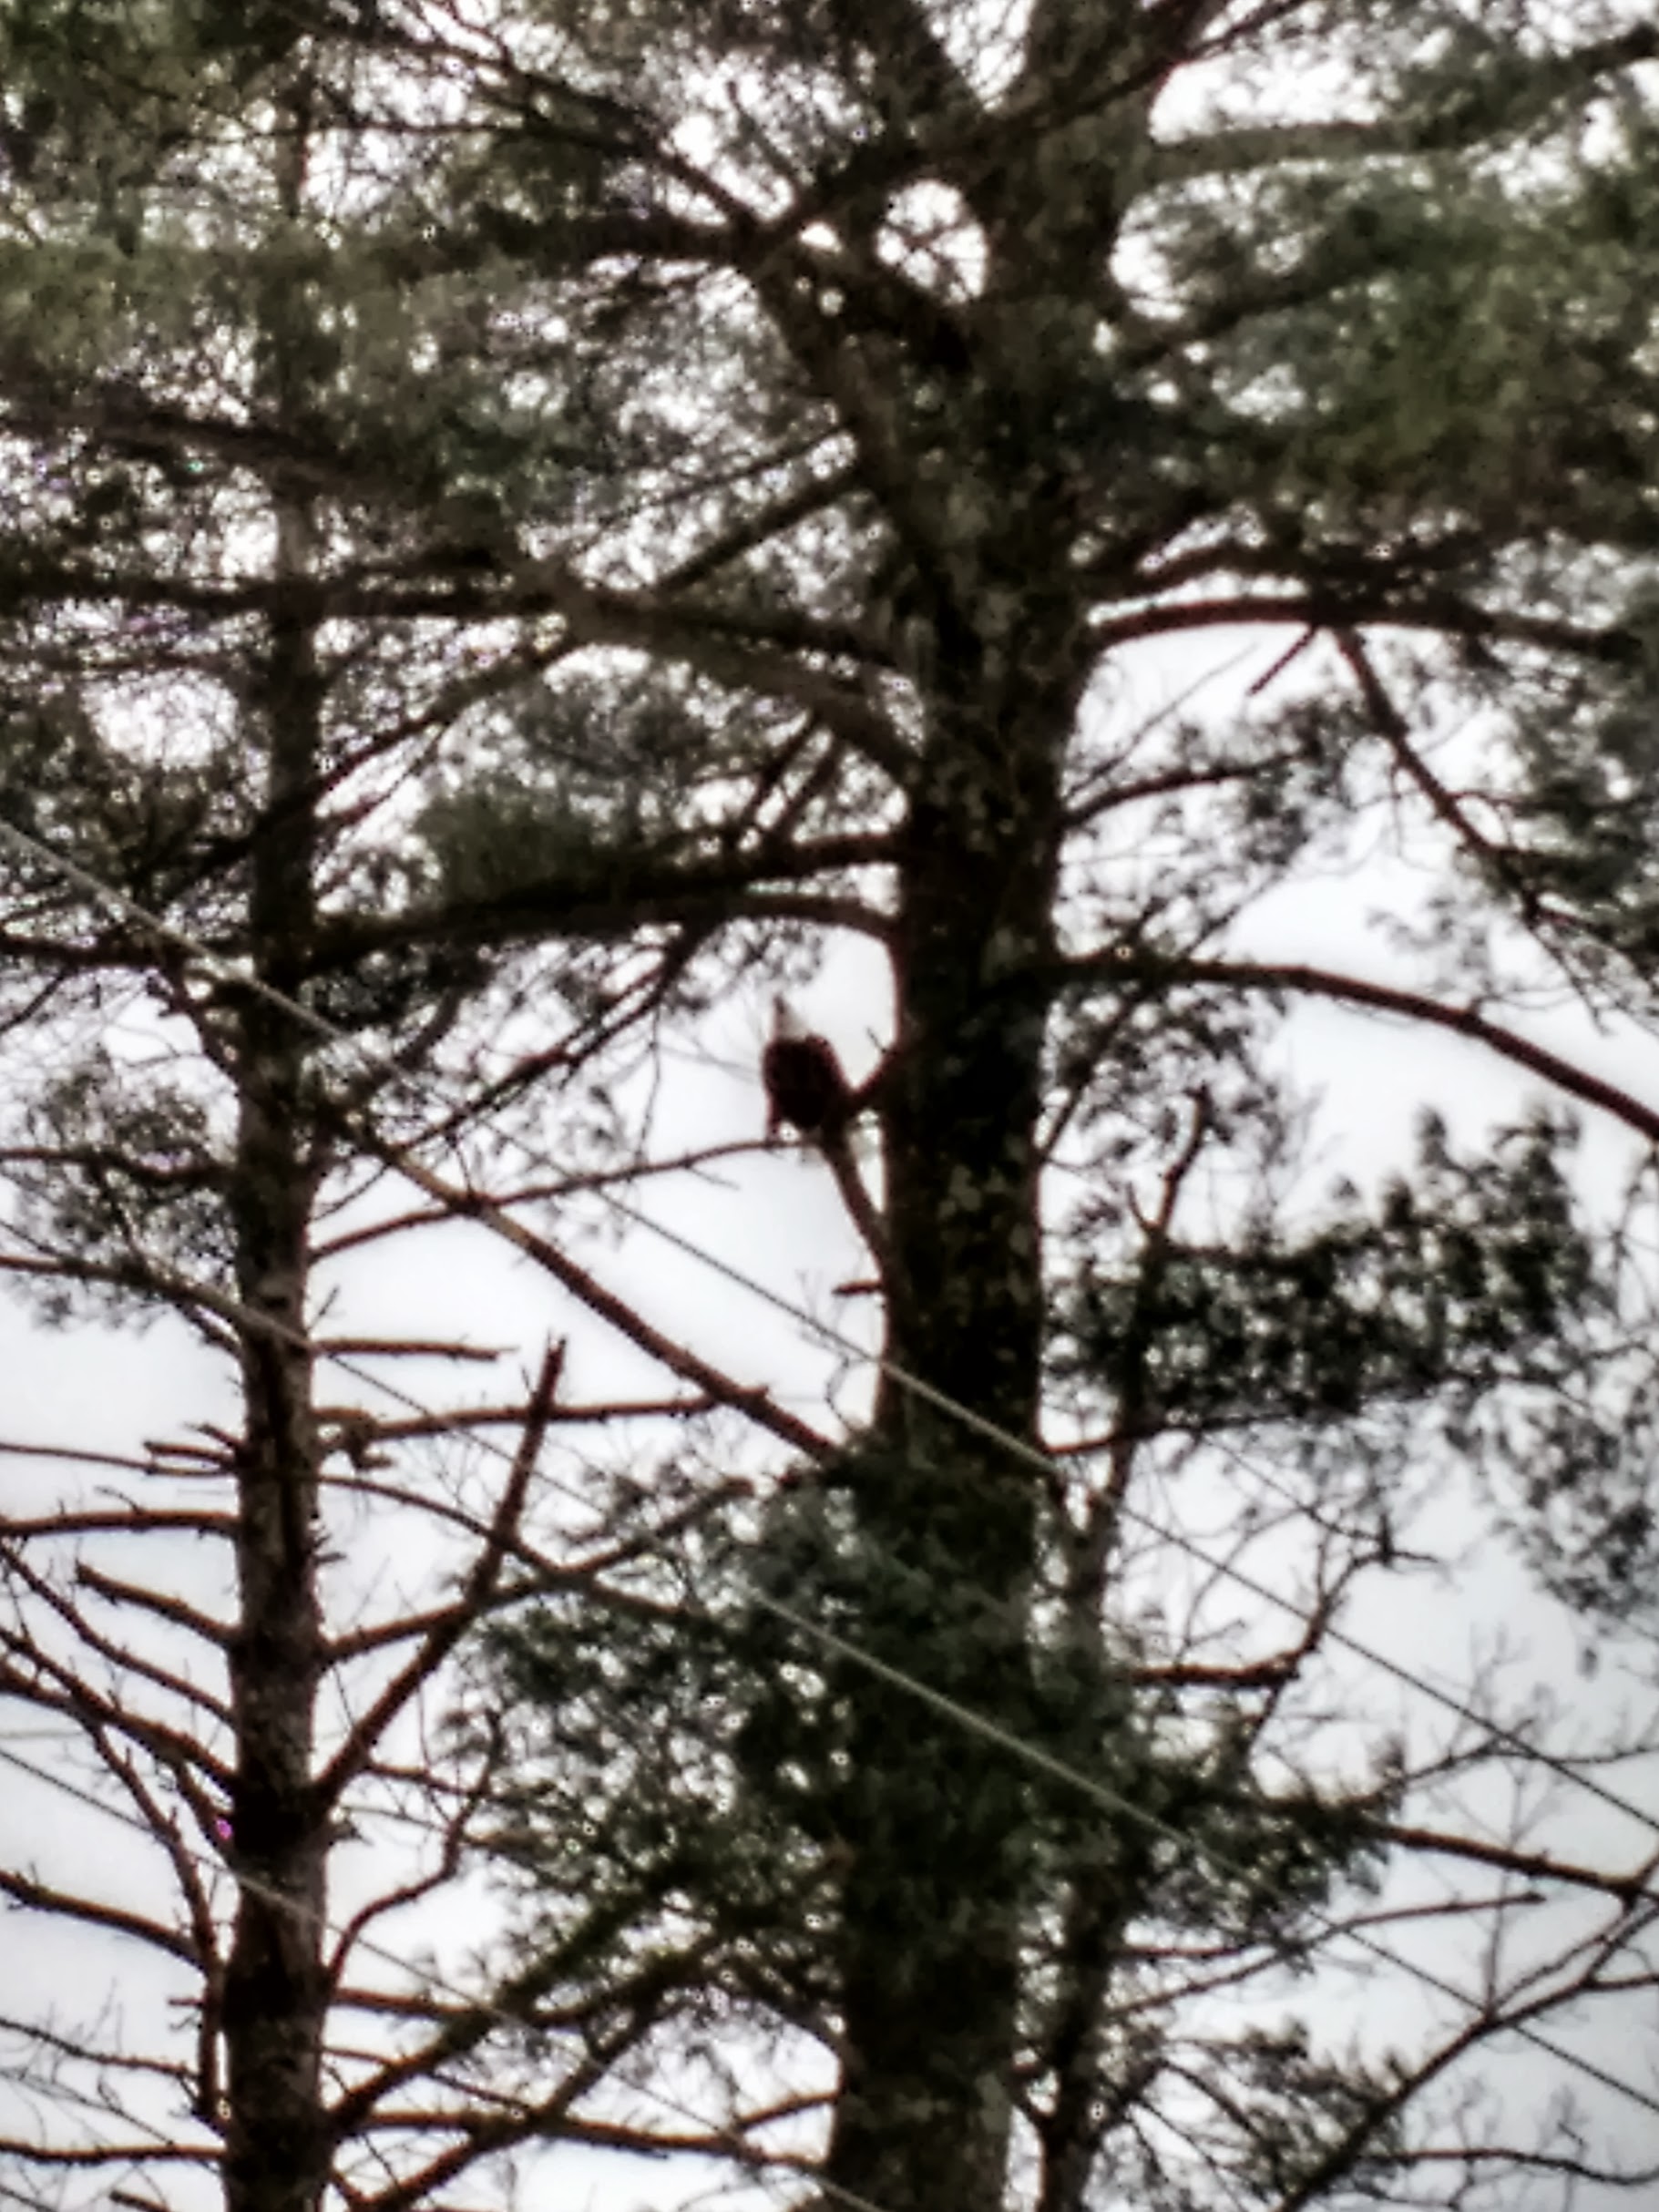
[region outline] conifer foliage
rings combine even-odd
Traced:
[[[1659,28],[1618,0],[13,0],[0,26],[0,1264],[43,1326],[148,1324],[202,1393],[181,1430],[88,1462],[76,1408],[0,1522],[0,1701],[61,1733],[29,1803],[70,1787],[122,1848],[61,1869],[6,1846],[0,1895],[79,1945],[75,2006],[34,1967],[1,2003],[0,2172],[17,2200],[305,2212],[553,2200],[581,2146],[734,2173],[782,2200],[886,2212],[1192,2212],[1642,2200],[1658,2102],[1634,2044],[1654,1987],[1649,1717],[1633,1694],[1591,1725],[1475,1654],[1452,1688],[1407,1680],[1524,1570],[1540,1622],[1609,1664],[1653,1619],[1654,958],[1659,941]],[[753,1089],[721,1143],[687,1152],[675,1082],[769,998],[880,967],[833,1147],[767,1162]],[[711,1306],[677,1312],[589,1234],[719,1160],[725,1260],[824,1299],[842,1388],[733,1365]],[[824,1170],[850,1214],[843,1250],[787,1254],[763,1177]],[[415,1329],[390,1254],[443,1236],[445,1304]],[[1328,1050],[1350,1150],[1338,1182],[1313,1096]],[[469,1278],[502,1245],[552,1327]],[[154,1969],[151,2016],[101,2011],[129,1955]],[[589,1394],[594,1347],[621,1338],[648,1380]],[[1458,1094],[1460,1066],[1514,1079],[1492,1127]],[[1374,1098],[1340,1080],[1381,1032],[1399,1046]]]

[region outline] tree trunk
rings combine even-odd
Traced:
[[[912,804],[896,927],[901,1037],[884,1108],[890,1263],[889,1357],[938,1390],[1021,1438],[1037,1434],[1044,1308],[1036,1168],[1046,1004],[1039,971],[1049,939],[1059,807],[1057,759],[1071,701],[1025,702],[1019,720],[971,710],[967,684],[937,732]],[[830,2182],[895,2212],[991,2212],[1003,2199],[1016,2049],[1020,1915],[1026,1885],[1023,1777],[1016,1764],[911,1695],[855,1667],[845,1680],[853,1723],[841,1964],[845,2059],[826,2170]],[[1032,1470],[889,1377],[854,1471],[866,1606],[858,1640],[874,1654],[975,1709],[1018,1727],[1028,1711],[1026,1641],[1035,1528]]]
[[[326,1993],[323,1961],[325,1824],[312,1788],[315,1706],[322,1656],[315,1536],[319,1476],[311,1355],[304,1343],[310,1216],[315,1182],[303,1095],[310,1040],[292,1014],[250,995],[240,1019],[240,1110],[232,1196],[239,1298],[271,1322],[268,1332],[247,1327],[241,1347],[245,1421],[240,1471],[238,1565],[240,1615],[231,1657],[232,1707],[238,1744],[231,1848],[242,1881],[222,2001],[229,2109],[223,2181],[228,2212],[316,2212],[330,2168],[320,2074]],[[285,993],[298,988],[313,924],[313,810],[320,693],[312,633],[302,617],[277,617],[271,662],[266,802],[251,855],[251,940],[253,974]],[[282,569],[291,577],[304,568],[304,521],[292,513],[283,518]]]

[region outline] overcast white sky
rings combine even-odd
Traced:
[[[477,1399],[497,1399],[504,1377],[531,1367],[548,1336],[569,1336],[565,1394],[579,1400],[663,1385],[663,1377],[474,1224],[421,1237],[353,1269],[334,1326],[507,1346],[497,1372],[477,1371]],[[146,1440],[237,1418],[228,1375],[170,1322],[140,1334],[34,1328],[15,1304],[0,1299],[0,1359],[5,1377],[0,1440],[139,1453]],[[1364,1182],[1405,1161],[1417,1108],[1434,1103],[1466,1140],[1514,1115],[1538,1087],[1479,1047],[1305,1001],[1286,1019],[1280,1048],[1286,1069],[1322,1095],[1326,1177],[1344,1170]],[[1582,1637],[1455,1500],[1443,1531],[1450,1568],[1435,1601],[1418,1593],[1402,1613],[1384,1585],[1355,1609],[1353,1632],[1403,1664],[1461,1683],[1472,1653],[1507,1636],[1519,1649],[1516,1674],[1546,1683],[1586,1721],[1624,1707],[1633,1690],[1614,1650],[1593,1678],[1576,1671]],[[633,1201],[690,1239],[865,1340],[870,1316],[832,1295],[863,1263],[825,1170],[807,1155],[783,1152],[728,1162],[713,1173],[649,1185]],[[640,1233],[596,1241],[589,1258],[605,1281],[718,1364],[817,1417],[833,1377],[852,1417],[869,1381],[781,1314],[678,1250]],[[100,1932],[8,1914],[0,1955],[0,2012],[23,2017],[43,2005],[68,2029],[97,2016],[108,1992],[134,2043],[179,2019],[167,2007],[183,1989],[137,1948]],[[1261,903],[1240,937],[1254,953],[1398,973],[1373,915],[1418,897],[1422,880],[1377,864],[1362,875],[1295,881]],[[127,1829],[0,1768],[0,1861],[148,1907],[161,1894]],[[662,1067],[658,1152],[760,1134],[763,1107],[753,1072],[765,1018],[759,999],[717,1007],[702,1035],[707,1060],[671,1058]],[[840,954],[798,1003],[861,1075],[887,1029],[886,978],[873,950]],[[524,2198],[528,2207],[663,2203],[676,2195],[676,2176],[559,2149]],[[414,1531],[353,1528],[344,1519],[341,1578],[384,1608],[441,1564]],[[1558,1013],[1532,1029],[1638,1095],[1659,1102],[1659,1050],[1626,1035],[1593,1036],[1581,1018]],[[1132,722],[1188,683],[1202,650],[1230,660],[1236,639],[1138,655],[1116,710]],[[1582,1797],[1564,1807],[1549,1833],[1572,1857],[1634,1859],[1652,1838]],[[0,1470],[11,1511],[111,1486],[97,1471],[5,1458]],[[1595,2054],[1649,2086],[1659,2086],[1654,2006],[1648,1998],[1627,2035],[1595,2034]],[[1609,1191],[1633,1152],[1624,1132],[1584,1111],[1586,1185]],[[183,1542],[176,1548],[179,1589],[220,1610],[229,1601],[210,1548]],[[1546,2062],[1506,2050],[1500,2063],[1521,2109],[1563,2078]],[[0,1705],[0,1749],[48,1759],[32,1713]],[[435,1404],[457,1395],[454,1373],[398,1362],[392,1378]],[[475,1922],[452,1904],[427,1923],[452,1958],[463,1951]],[[1659,2147],[1659,2122],[1628,2107],[1617,2124],[1626,2148]],[[1377,1719],[1397,1711],[1399,1693],[1355,1666],[1356,1688]],[[360,1880],[383,1870],[343,1853],[336,1906],[354,1903]],[[1617,1787],[1659,1814],[1659,1776],[1622,1773]],[[1284,646],[1278,639],[1217,691],[1224,707]],[[183,2186],[169,2195],[182,2212],[212,2193]],[[1652,1686],[1652,1654],[1631,1650],[1636,1679]],[[74,2201],[102,2202],[108,2177],[91,2178]],[[573,1447],[556,1438],[548,1463],[557,1469]],[[0,2129],[15,2124],[0,2084]],[[1375,1998],[1355,1996],[1375,2028]],[[988,24],[1019,15],[990,5]]]
[[[638,1354],[568,1302],[476,1225],[457,1225],[355,1266],[332,1326],[513,1347],[497,1372],[477,1372],[476,1398],[495,1399],[550,1335],[570,1336],[566,1395],[578,1400],[663,1385]],[[9,1303],[0,1306],[0,1351],[7,1378],[3,1440],[132,1451],[205,1420],[235,1421],[224,1373],[169,1322],[146,1334],[38,1330]],[[1325,1094],[1326,1180],[1340,1167],[1366,1180],[1404,1159],[1417,1106],[1435,1102],[1466,1137],[1514,1115],[1534,1085],[1480,1049],[1309,1002],[1295,1009],[1283,1033],[1285,1064]],[[1444,1527],[1448,1557],[1469,1551],[1433,1600],[1417,1594],[1402,1618],[1384,1587],[1351,1616],[1354,1632],[1406,1665],[1461,1684],[1473,1651],[1503,1637],[1518,1647],[1515,1680],[1531,1672],[1590,1720],[1632,1695],[1617,1655],[1592,1680],[1575,1671],[1579,1635],[1458,1504]],[[864,1335],[869,1321],[832,1293],[861,1263],[826,1173],[810,1156],[783,1152],[724,1162],[715,1174],[649,1185],[634,1203],[792,1299]],[[674,1248],[640,1233],[596,1240],[589,1259],[609,1283],[732,1372],[821,1417],[825,1383],[845,1363],[806,1339],[799,1326]],[[110,1990],[134,2039],[149,2033],[184,1986],[116,1938],[8,1916],[3,2012],[22,2015],[44,1999],[65,2026],[86,2021]],[[11,1778],[0,1792],[0,1858],[67,1883],[80,1879],[141,1907],[159,1895],[128,1834],[84,1807]],[[706,1028],[707,1060],[671,1058],[662,1068],[659,1152],[758,1135],[763,1111],[753,1069],[764,1022],[761,1005],[732,1002],[716,1009]],[[1412,895],[1409,879],[1377,869],[1292,886],[1266,901],[1244,934],[1253,951],[1389,974],[1389,957],[1367,916]],[[858,1073],[875,1055],[870,1028],[885,1029],[885,983],[874,954],[839,959],[800,1000]],[[357,1582],[379,1609],[442,1561],[423,1541],[345,1522],[341,1583]],[[558,2151],[527,2203],[565,2205],[572,2186],[608,2204],[664,2201],[664,2173]],[[1577,1859],[1635,1859],[1646,1839],[1631,1825],[1580,1798],[1551,1822],[1551,1839]],[[12,1509],[107,1484],[96,1472],[14,1459],[1,1463]],[[1659,1054],[1625,1037],[1590,1039],[1592,1064],[1641,1094],[1659,1098]],[[1628,2036],[1594,2035],[1595,2053],[1644,2084],[1656,2082],[1651,2005]],[[1632,1149],[1621,1132],[1586,1113],[1585,1173],[1607,1187]],[[222,1609],[210,1548],[179,1545],[179,1588]],[[360,1851],[343,1856],[335,1905],[349,1908],[385,1859]],[[34,1715],[0,1706],[0,1746],[42,1759]],[[455,1392],[454,1377],[398,1362],[393,1378],[435,1403]],[[1375,1721],[1409,1702],[1355,1664],[1356,1691]],[[455,1959],[476,1922],[452,1903],[428,1927]],[[1502,2067],[1533,2101],[1552,2072],[1545,2061],[1505,2054]],[[1632,2108],[1618,2124],[1627,2147],[1659,2142],[1659,2126]],[[1623,1773],[1617,1786],[1659,1810],[1654,1774]],[[1419,2001],[1363,1999],[1371,2030]],[[843,1408],[855,1414],[868,1371],[843,1374]],[[1158,699],[1156,671],[1140,675],[1137,715]],[[1548,1034],[1579,1046],[1582,1026],[1558,1017]],[[574,1447],[558,1439],[548,1459],[556,1470]],[[98,2202],[102,2182],[88,2184],[80,2202]],[[369,1396],[346,1382],[338,1397]]]

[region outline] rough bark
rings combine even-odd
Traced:
[[[961,704],[940,718],[913,799],[901,867],[896,955],[903,1026],[885,1106],[890,1357],[896,1365],[1016,1436],[1037,1433],[1044,1307],[1036,1176],[1053,859],[1059,814],[1057,753],[1074,703],[1062,692],[998,714],[999,685],[988,712]],[[1009,1760],[867,1672],[848,1674],[852,1759],[841,1961],[845,2070],[825,2169],[830,2182],[898,2212],[927,2207],[992,2207],[1003,2200],[1017,2039],[1019,1920],[1026,1888],[1025,1778]],[[977,1710],[1018,1726],[1028,1706],[1026,1635],[1036,1524],[1030,1472],[889,1377],[854,1472],[867,1609],[859,1639],[868,1650]]]
[[[230,1659],[238,1759],[232,1816],[234,1859],[242,1879],[222,2001],[229,2119],[224,2171],[228,2212],[307,2212],[320,2202],[331,2159],[319,2080],[326,1994],[322,1954],[325,1824],[312,1787],[316,1696],[323,1657],[315,1539],[318,1469],[312,1357],[304,1341],[309,1224],[315,1179],[303,1124],[307,1044],[292,1015],[253,995],[241,1013],[241,1101],[233,1195],[238,1294],[245,1306],[270,1318],[270,1333],[245,1332],[242,1352],[245,1424],[240,1467],[239,1623]],[[280,988],[292,990],[310,937],[312,823],[301,796],[314,775],[317,692],[307,631],[279,623],[272,658],[268,786],[262,824],[251,848],[253,973]]]
[[[274,998],[250,992],[238,1012],[238,1119],[231,1200],[238,1296],[271,1326],[242,1332],[244,1422],[239,1483],[239,1619],[230,1659],[237,1760],[231,1841],[241,1885],[221,2003],[228,2116],[222,2175],[227,2212],[316,2212],[333,2163],[321,2074],[327,2001],[324,1948],[326,1811],[313,1785],[316,1703],[323,1660],[317,1549],[320,1458],[306,1314],[311,1215],[319,1175],[306,1101],[311,1037]],[[271,623],[262,809],[250,846],[250,963],[254,978],[288,998],[301,990],[315,927],[316,794],[324,690],[302,587],[313,553],[305,506],[290,498],[278,507],[277,578],[292,591],[278,600]],[[275,404],[290,410],[303,399],[280,299],[272,302]],[[306,117],[296,98],[283,195],[295,207],[302,192]]]

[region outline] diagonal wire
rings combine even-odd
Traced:
[[[1184,1831],[1112,1787],[937,1687],[890,1664],[756,1586],[749,1593],[752,1603],[788,1624],[811,1642],[910,1695],[959,1726],[1050,1778],[1076,1789],[1104,1810],[1138,1822],[1179,1848],[1189,1842]],[[1306,1915],[1326,1934],[1351,1943],[1480,2017],[1483,2007],[1455,1984],[1358,1929],[1346,1926],[1333,1915],[1309,1906]],[[1506,2030],[1557,2061],[1659,2115],[1659,2098],[1545,2037],[1522,2021],[1506,2022]],[[306,1341],[300,1333],[232,1300],[227,1306],[253,1326],[278,1334],[302,1347]],[[345,1359],[337,1363],[415,1410],[430,1413],[420,1400]],[[1632,1934],[1659,1920],[1659,1899],[1633,1886],[1631,1910],[1638,1900],[1649,1907],[1632,1926]],[[1217,1849],[1211,1853],[1219,1868],[1247,1879],[1253,1871],[1246,1862]],[[472,1429],[476,1441],[504,1460],[512,1457],[497,1439]],[[723,1623],[698,1609],[686,1615],[719,1633]],[[573,1486],[549,1479],[549,1484],[585,1502]],[[947,1408],[953,1402],[924,1385],[927,1394]],[[980,1424],[994,1437],[1004,1434],[988,1422]],[[0,1757],[20,1765],[15,1756],[0,1749]],[[964,1418],[978,1421],[967,1408],[956,1408]],[[881,2207],[865,2206],[865,2212],[883,2212]],[[454,1426],[467,1430],[464,1417]]]
[[[238,1884],[337,1943],[349,1939],[354,1949],[406,1976],[412,1971],[409,1957],[360,1930],[353,1930],[301,1903],[248,1870],[233,1865],[229,1869]],[[773,2166],[794,2164],[762,2152],[653,2084],[630,2079],[626,2085],[679,2118],[692,2125],[767,2185]],[[153,1842],[154,1833],[138,1815],[65,1777],[0,1746],[0,1761]],[[427,1963],[422,1970],[422,1980],[434,1990],[511,2031],[523,2029],[524,2017],[465,1988]],[[849,2212],[886,2212],[878,2203],[816,2174],[814,2185],[849,2207]],[[186,1838],[178,1838],[179,1848],[203,1871],[213,1874],[227,1870],[225,1863]],[[528,2100],[492,2091],[491,2095],[528,2118],[535,2112]],[[568,2028],[561,2033],[577,2036],[580,2031]]]
[[[1181,1848],[1188,1841],[1183,1831],[1130,1798],[1085,1776],[947,1695],[890,1666],[815,1623],[781,1610],[820,1642],[1012,1754],[1071,1784],[1115,1813],[1135,1819]],[[1561,2064],[1658,2115],[1659,2097],[1548,2038],[1520,2018],[1495,2023],[1498,2032],[1511,2033]],[[1489,2008],[1442,1976],[1394,1951],[1359,1929],[1348,1928],[1316,1909],[1308,1917],[1386,1963],[1400,1968],[1479,2020]],[[0,1759],[149,1837],[150,1831],[138,1817],[0,1746]],[[314,1920],[322,1931],[341,1934],[329,1921],[241,1869],[232,1868],[235,1877],[282,1910]],[[513,2028],[523,2024],[504,2009],[478,2000],[433,1973],[433,1984]],[[367,1954],[406,1971],[407,1958],[359,1933],[353,1939]],[[654,2087],[631,2084],[679,2115],[708,2129],[708,2121]],[[819,2176],[822,2186],[860,2212],[884,2212],[884,2208]],[[197,1865],[217,1870],[219,1863],[193,1844],[179,1839]],[[1659,1905],[1654,1905],[1632,1928],[1633,1934],[1659,1922]],[[1531,1999],[1530,2010],[1541,2011],[1555,2001],[1551,1995]],[[1233,1870],[1247,1874],[1251,1869],[1235,1860]]]
[[[891,1665],[781,1601],[756,1590],[755,1602],[814,1642],[907,1693],[983,1740],[1080,1791],[1116,1815],[1135,1819],[1183,1848],[1189,1838],[1158,1816],[932,1685]],[[343,1045],[405,1082],[408,1071],[273,987],[226,961],[195,938],[0,818],[0,838],[56,870],[98,902],[158,932],[221,978],[229,976],[279,1007],[328,1041]],[[658,1235],[860,1358],[870,1358],[897,1384],[1046,1474],[1053,1463],[1035,1447],[881,1355],[869,1355],[852,1340],[708,1250],[607,1192],[600,1193],[621,1216]],[[1473,1723],[1490,1742],[1519,1749],[1648,1826],[1659,1828],[1659,1822],[1571,1768],[1349,1638],[1346,1646]],[[1436,1972],[1316,1909],[1308,1910],[1311,1920],[1480,2016],[1484,2007]],[[1568,2067],[1659,2115],[1659,2098],[1553,2042],[1521,2021],[1511,2021],[1504,2028]],[[1130,1516],[1259,1598],[1300,1618],[1298,1609],[1260,1582],[1144,1515]],[[514,1226],[502,1210],[469,1193],[466,1203],[471,1217]],[[1659,1904],[1644,1888],[1635,1892],[1650,1908],[1633,1922],[1632,1933],[1659,1920]],[[557,1173],[557,1164],[524,1140],[507,1137],[534,1163]],[[1215,1852],[1217,1864],[1247,1877],[1249,1866]],[[243,1316],[261,1328],[283,1326],[244,1307]],[[390,1163],[410,1172],[394,1148],[386,1149]]]
[[[620,1217],[651,1234],[804,1326],[844,1355],[868,1361],[904,1388],[1047,1476],[1054,1463],[1040,1449],[975,1411],[881,1353],[870,1353],[852,1337],[725,1259],[605,1188],[597,1194]],[[76,885],[98,905],[125,916],[177,947],[219,979],[236,981],[331,1044],[342,1046],[401,1083],[412,1079],[391,1055],[374,1050],[301,1001],[214,952],[210,947],[1,817],[0,838]],[[1333,1625],[1326,1632],[1330,1642],[1473,1726],[1490,1744],[1527,1756],[1659,1835],[1659,1818],[1511,1730],[1490,1720],[1456,1695]],[[1292,1619],[1301,1621],[1301,1609],[1258,1578],[1123,1500],[1122,1517]],[[465,1203],[470,1217],[511,1236],[512,1219],[492,1203],[468,1193]],[[532,1164],[557,1175],[558,1162],[517,1132],[507,1132],[503,1139]],[[430,1411],[376,1377],[340,1357],[345,1370],[421,1411]],[[384,1153],[407,1176],[415,1165],[394,1146]],[[268,1317],[243,1307],[242,1317],[259,1326],[282,1328]],[[462,1210],[452,1195],[451,1210]]]
[[[874,1352],[779,1291],[606,1188],[595,1193],[614,1214],[672,1246],[804,1327],[842,1355],[870,1363],[896,1384],[1047,1477],[1055,1464],[1039,1448],[973,1410],[880,1352]],[[59,874],[97,904],[132,920],[184,952],[217,979],[234,982],[282,1010],[321,1039],[354,1052],[362,1061],[404,1083],[413,1079],[392,1055],[375,1050],[302,1002],[222,957],[200,940],[0,816],[0,841]],[[1659,1818],[1514,1731],[1489,1718],[1453,1693],[1332,1624],[1326,1631],[1327,1641],[1478,1729],[1485,1742],[1533,1761],[1659,1836]],[[1125,1520],[1180,1551],[1210,1572],[1292,1619],[1302,1621],[1301,1609],[1254,1575],[1124,1500],[1120,1509]],[[510,1237],[511,1217],[491,1201],[466,1193],[466,1216]],[[517,1132],[503,1132],[502,1140],[533,1165],[558,1175],[558,1162]],[[394,1398],[397,1390],[341,1357],[335,1363]],[[394,1146],[382,1144],[381,1154],[407,1176],[413,1163]],[[267,1329],[280,1326],[244,1308],[241,1317]],[[461,1204],[451,1193],[448,1209],[460,1214]]]

